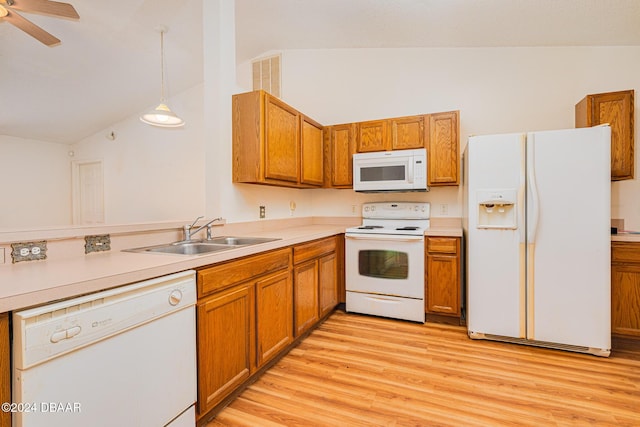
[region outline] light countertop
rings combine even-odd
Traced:
[[[164,275],[221,262],[261,252],[342,233],[346,230],[344,225],[313,224],[309,225],[251,233],[252,237],[269,237],[282,239],[266,243],[202,255],[185,255],[138,253],[115,251],[99,252],[86,255],[42,261],[26,262],[0,266],[0,313],[21,308],[88,293]]]
[[[611,241],[616,242],[640,242],[640,234],[620,233],[616,234],[612,234],[611,237]]]
[[[94,292],[181,271],[200,267],[266,251],[343,233],[349,224],[339,222],[334,224],[328,223],[318,223],[298,225],[251,232],[251,237],[268,237],[281,239],[275,241],[200,255],[182,255],[155,253],[135,253],[118,250],[51,258],[44,261],[25,262],[0,265],[0,313]],[[458,219],[449,221],[433,221],[432,226],[424,235],[431,236],[447,236],[462,237],[462,230]]]

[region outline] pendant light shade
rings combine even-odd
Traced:
[[[158,127],[175,128],[184,126],[184,121],[179,117],[166,105],[164,81],[164,33],[168,31],[166,27],[160,27],[158,30],[160,34],[161,66],[161,93],[160,104],[155,109],[140,116],[140,120],[145,123]]]

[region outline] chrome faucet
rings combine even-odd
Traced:
[[[205,218],[202,216],[198,216],[191,225],[186,225],[183,227],[184,231],[184,241],[190,241],[193,235],[199,232],[205,228],[207,228],[207,240],[211,240],[211,225],[213,222],[222,220],[222,217],[215,218],[191,232],[192,227],[196,224],[199,219]]]

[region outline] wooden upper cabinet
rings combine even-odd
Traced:
[[[353,123],[336,125],[325,128],[325,187],[338,188],[352,188],[353,166],[352,158],[355,151],[357,128],[357,124]]]
[[[428,164],[428,186],[459,185],[459,111],[453,111],[452,112],[434,113],[429,116]]]
[[[375,121],[358,122],[357,152],[367,152],[384,151],[389,149],[388,134],[388,120],[373,120]]]
[[[390,119],[389,123],[391,139],[391,150],[412,149],[425,148],[425,131],[428,124],[425,125],[425,115],[419,115],[417,116],[413,116]]]
[[[323,127],[319,124],[277,98],[261,90],[232,96],[233,154],[233,182],[252,183],[302,188],[313,187],[321,187],[324,183],[323,153],[324,149]]]
[[[265,179],[272,179],[282,181],[298,182],[299,164],[299,148],[300,142],[299,129],[299,113],[280,100],[268,94],[265,94],[265,160]]]
[[[303,115],[301,117],[301,141],[300,146],[301,150],[300,183],[318,186],[324,185],[324,164],[323,160],[324,152],[323,127],[320,124]]]
[[[634,179],[634,90],[623,91],[588,95],[575,106],[575,127],[588,127],[608,123],[611,127],[611,180],[618,180]]]
[[[371,152],[423,148],[425,148],[426,134],[428,116],[422,115],[386,119],[362,122],[358,122],[357,147],[357,152]]]

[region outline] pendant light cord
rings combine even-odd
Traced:
[[[160,32],[160,36],[161,60],[161,101],[162,103],[166,102],[165,96],[164,79],[164,35],[165,31],[163,28]]]

